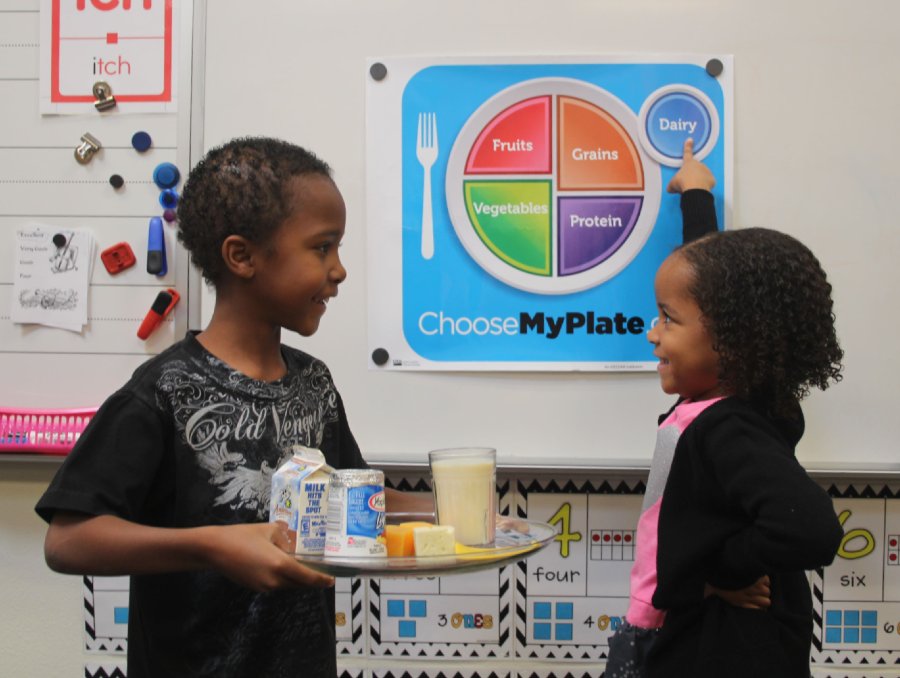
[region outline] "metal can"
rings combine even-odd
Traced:
[[[382,471],[367,469],[343,469],[332,472],[328,503],[325,555],[347,557],[386,557],[385,516],[384,475]]]

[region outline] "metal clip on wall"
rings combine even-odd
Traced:
[[[86,133],[81,136],[81,144],[75,148],[74,154],[76,161],[81,164],[85,164],[89,163],[96,152],[100,150],[101,146],[101,142],[94,137],[90,133]]]
[[[98,111],[105,111],[111,109],[117,105],[115,98],[112,94],[111,86],[105,82],[99,81],[94,84],[92,90],[93,94],[96,99],[94,103],[95,107]]]

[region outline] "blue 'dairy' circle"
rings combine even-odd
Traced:
[[[644,122],[647,139],[659,153],[669,158],[678,159],[682,158],[684,142],[689,138],[693,138],[695,155],[702,151],[710,138],[712,123],[708,109],[699,99],[685,92],[671,92],[661,97],[650,107]]]

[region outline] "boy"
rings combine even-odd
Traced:
[[[325,163],[309,152],[286,142],[265,138],[237,139],[210,151],[189,176],[179,204],[179,237],[206,280],[216,287],[216,304],[208,328],[187,337],[138,368],[130,381],[104,403],[38,503],[36,510],[49,524],[44,553],[50,568],[68,574],[131,575],[128,640],[128,677],[336,676],[332,578],[303,567],[291,556],[293,535],[280,523],[267,523],[271,475],[298,444],[319,448],[334,468],[366,467],[348,425],[344,407],[325,364],[280,342],[282,327],[308,337],[316,331],[328,304],[347,275],[337,253],[345,228],[345,205]],[[392,510],[404,510],[399,493],[389,493]]]

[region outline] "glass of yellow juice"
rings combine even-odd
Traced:
[[[454,527],[456,541],[467,546],[490,546],[494,543],[497,508],[496,481],[496,449],[487,447],[468,447],[434,450],[428,453],[436,511],[436,522],[441,525],[449,525]]]

